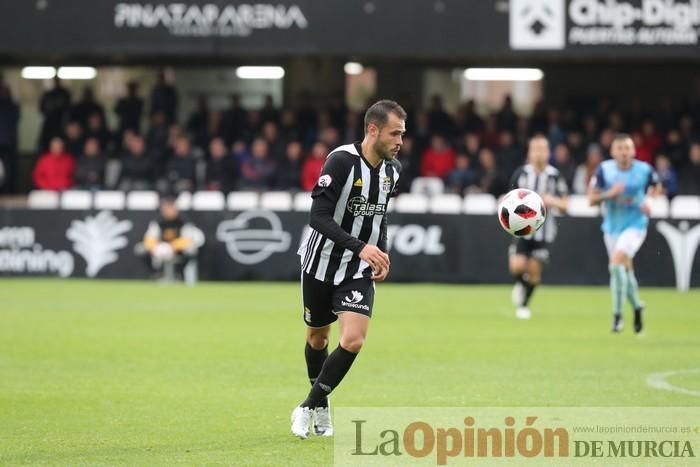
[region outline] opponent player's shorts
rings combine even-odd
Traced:
[[[618,250],[624,252],[629,258],[633,258],[640,248],[646,237],[646,230],[644,230],[629,228],[618,234],[604,234],[604,240],[609,257],[611,257],[614,251]]]
[[[355,312],[371,317],[375,291],[374,281],[369,278],[351,279],[345,281],[338,285],[317,280],[312,276],[303,271],[301,280],[304,311],[304,320],[307,326],[315,328],[327,326],[338,319],[337,314],[345,312]]]
[[[509,248],[509,255],[522,255],[531,258],[535,258],[544,263],[549,260],[549,246],[547,242],[530,239],[520,238],[514,239]]]

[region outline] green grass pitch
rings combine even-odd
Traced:
[[[193,288],[138,282],[35,280],[0,280],[0,465],[252,465],[331,465],[332,439],[295,440],[289,432],[289,414],[309,389],[303,359],[303,328],[298,284],[240,283],[201,284]],[[669,289],[641,289],[648,306],[646,335],[633,336],[629,310],[626,330],[620,335],[610,335],[609,292],[604,288],[541,287],[532,302],[533,320],[524,323],[513,318],[508,286],[477,286],[402,285],[380,284],[367,343],[351,371],[332,398],[334,406],[695,406],[700,398],[651,388],[644,383],[648,373],[700,367],[700,291],[681,294]],[[672,380],[678,386],[700,391],[700,373],[691,373]]]

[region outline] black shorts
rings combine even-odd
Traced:
[[[326,326],[337,320],[337,314],[348,311],[355,312],[371,317],[375,291],[374,281],[368,278],[354,279],[347,280],[338,285],[317,280],[312,276],[303,271],[302,276],[302,289],[304,312],[303,318],[307,326],[317,328]]]
[[[549,259],[549,243],[542,241],[538,241],[530,239],[519,238],[514,239],[509,249],[509,255],[522,255],[531,258],[535,258],[543,262],[547,262]]]

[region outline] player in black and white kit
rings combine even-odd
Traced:
[[[327,395],[338,385],[349,370],[365,339],[373,306],[376,281],[382,281],[388,276],[390,264],[386,249],[387,230],[386,211],[390,197],[394,194],[401,166],[395,159],[401,147],[405,128],[406,112],[395,101],[383,100],[374,104],[366,111],[364,119],[365,136],[362,142],[338,147],[329,154],[316,185],[311,194],[313,201],[310,214],[310,231],[300,248],[304,318],[307,328],[305,350],[307,373],[312,386],[308,396],[292,413],[292,433],[303,439],[308,437],[311,429],[318,436],[332,436],[333,432]],[[327,349],[331,323],[337,320],[340,325],[340,343],[329,356]]]
[[[511,180],[511,189],[524,188],[537,192],[542,198],[548,213],[545,223],[539,230],[529,236],[515,239],[509,248],[509,270],[515,281],[512,297],[516,310],[516,318],[529,319],[531,315],[528,305],[533,292],[541,280],[542,265],[549,260],[548,245],[554,241],[557,232],[556,213],[566,213],[568,201],[568,190],[566,182],[557,169],[549,164],[550,150],[548,140],[542,135],[535,135],[530,140],[528,146],[527,163],[515,171]]]

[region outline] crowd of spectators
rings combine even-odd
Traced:
[[[43,121],[39,137],[39,155],[32,175],[35,188],[57,190],[72,188],[92,190],[107,188],[124,190],[151,189],[172,192],[203,190],[306,190],[312,190],[328,152],[340,144],[362,139],[362,114],[348,109],[341,98],[332,97],[324,108],[316,108],[308,102],[297,109],[277,109],[269,96],[261,109],[244,109],[239,95],[232,95],[227,109],[211,109],[205,96],[199,99],[195,111],[184,121],[178,122],[178,92],[160,73],[147,102],[140,96],[138,83],[129,83],[124,97],[113,108],[118,124],[112,129],[106,128],[105,107],[95,100],[92,90],[87,86],[76,103],[58,79],[41,98]],[[474,101],[462,104],[453,115],[445,111],[441,96],[434,96],[428,109],[418,109],[404,101],[408,113],[407,134],[399,157],[403,167],[400,191],[408,191],[415,177],[440,177],[450,193],[480,192],[499,195],[507,191],[511,173],[524,162],[528,137],[536,133],[545,134],[551,145],[551,163],[561,171],[573,193],[584,193],[597,165],[609,156],[610,144],[616,132],[630,132],[636,144],[637,158],[655,166],[669,197],[679,194],[700,194],[700,103],[668,103],[644,110],[640,105],[618,109],[610,99],[599,98],[594,106],[576,105],[557,107],[538,102],[530,116],[518,116],[508,96],[498,111],[484,116],[476,112]],[[0,85],[0,152],[7,143],[7,135],[17,124],[8,89]],[[119,160],[121,169],[117,178],[108,183],[104,172],[109,160]]]

